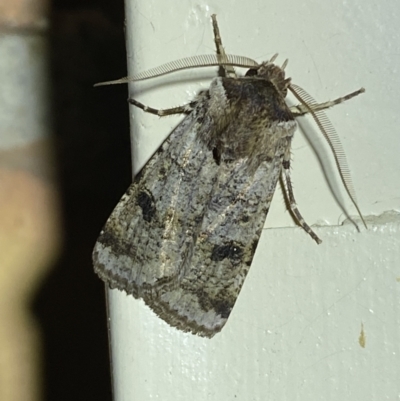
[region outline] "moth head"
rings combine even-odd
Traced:
[[[274,58],[269,61],[265,62],[261,64],[257,67],[253,69],[249,69],[245,75],[246,76],[253,76],[270,81],[281,94],[286,98],[288,88],[291,82],[291,78],[285,78],[285,73],[284,69],[287,64],[287,60],[281,68],[273,63]]]

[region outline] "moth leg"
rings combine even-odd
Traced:
[[[216,13],[211,16],[212,20],[213,30],[217,56],[218,60],[221,64],[225,62],[229,62],[224,49],[222,42],[216,17]],[[221,65],[220,70],[222,76],[235,78],[236,74],[233,66],[225,65]]]
[[[181,106],[173,108],[165,109],[156,109],[145,105],[132,98],[129,98],[128,101],[131,104],[143,110],[143,111],[151,113],[161,117],[170,115],[175,114],[187,114],[191,112],[194,108],[196,102],[192,102],[188,104]]]
[[[319,245],[323,241],[319,238],[305,221],[300,212],[297,206],[294,196],[293,189],[290,176],[290,154],[286,158],[286,154],[282,163],[283,167],[281,171],[281,178],[284,185],[285,192],[289,205],[289,207],[299,224]]]
[[[290,107],[290,109],[295,118],[306,114],[311,112],[316,112],[324,110],[346,101],[364,92],[364,88],[362,88],[345,96],[338,98],[334,100],[322,103],[306,104],[299,104],[295,106]]]

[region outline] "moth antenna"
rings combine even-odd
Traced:
[[[251,69],[260,66],[257,62],[247,57],[234,55],[226,55],[226,60],[221,61],[219,56],[214,54],[212,55],[200,55],[179,59],[131,76],[125,77],[117,80],[107,81],[95,84],[94,86],[100,86],[133,82],[144,80],[168,74],[174,72],[187,69],[226,65],[225,66],[232,66]]]
[[[299,102],[306,107],[316,123],[318,127],[328,143],[333,154],[337,168],[343,184],[363,223],[367,229],[367,225],[358,206],[355,192],[351,178],[350,169],[349,169],[345,153],[339,138],[332,124],[323,111],[315,111],[312,109],[312,105],[317,103],[305,90],[298,86],[293,84],[288,87]],[[354,95],[361,93],[359,90]],[[357,224],[353,222],[356,226],[358,228]],[[347,100],[350,97],[346,97]]]
[[[290,60],[286,59],[282,65],[281,69],[284,70],[285,70],[286,66],[288,65],[288,61]]]

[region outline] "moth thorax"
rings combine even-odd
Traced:
[[[285,78],[285,71],[280,67],[274,64],[268,62],[263,64],[258,68],[257,75],[260,77],[269,80],[282,95],[285,98],[287,94],[287,89],[290,84],[291,78]]]

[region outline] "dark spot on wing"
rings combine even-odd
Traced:
[[[154,202],[152,198],[147,192],[143,191],[138,194],[137,199],[137,205],[142,209],[143,219],[148,222],[152,222],[151,221],[155,215],[156,209]]]
[[[221,161],[222,151],[223,153],[224,146],[221,140],[219,139],[215,140],[217,141],[213,141],[213,143],[210,143],[209,147],[212,151],[213,158],[217,165],[220,165]]]
[[[228,318],[231,312],[235,302],[235,299],[232,300],[232,297],[224,290],[221,291],[214,295],[211,295],[202,289],[195,291],[198,298],[199,304],[203,311],[207,312],[213,310],[219,315],[223,318]]]
[[[221,159],[221,154],[220,149],[219,149],[215,147],[214,147],[212,151],[214,161],[215,161],[217,165],[220,165]]]
[[[106,227],[104,231],[99,235],[98,241],[104,248],[109,247],[115,255],[134,255],[136,251],[135,247],[133,246],[131,242],[128,243],[124,241],[116,234],[114,232],[111,228],[109,229]]]
[[[233,307],[233,303],[232,305],[228,300],[219,299],[221,300],[215,300],[211,301],[213,307],[217,314],[218,314],[223,318],[228,318],[230,314]]]
[[[240,219],[241,222],[245,223],[249,222],[250,219],[248,215],[247,214],[243,214]]]
[[[242,247],[232,241],[230,243],[222,245],[215,245],[212,251],[211,260],[218,262],[223,260],[227,258],[234,263],[238,263],[242,260],[243,252]]]

